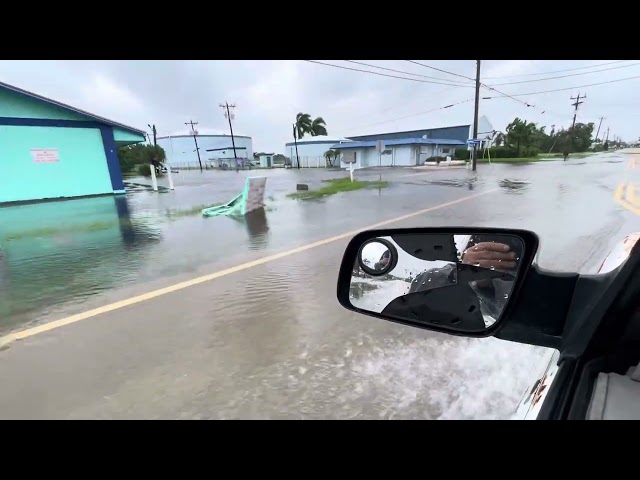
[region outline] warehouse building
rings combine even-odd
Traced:
[[[466,144],[467,140],[473,137],[473,124],[465,124],[463,125],[406,131],[364,135],[348,137],[348,140],[357,141],[398,140],[397,139],[417,138],[450,140],[456,140]],[[481,116],[478,121],[478,138],[492,137],[494,132],[494,128],[485,115]]]
[[[400,139],[383,140],[385,149],[381,153],[376,149],[377,141],[349,141],[334,145],[333,149],[341,151],[341,167],[345,168],[350,165],[344,161],[348,158],[353,160],[354,168],[362,168],[378,166],[413,166],[422,164],[431,157],[438,156],[453,156],[454,149],[466,147],[466,143],[458,140],[442,139],[407,138],[398,138]]]
[[[424,164],[427,159],[434,157],[441,157],[454,156],[455,149],[462,148],[467,148],[467,140],[473,137],[473,125],[468,124],[456,126],[356,136],[347,139],[330,147],[341,152],[341,167],[346,168],[349,164],[344,162],[346,156],[351,160],[355,160],[354,168],[363,168],[377,166],[412,166]],[[478,132],[477,137],[483,140],[482,146],[490,146],[495,130],[485,115],[478,119]],[[378,140],[384,143],[384,150],[380,153],[376,148]]]
[[[0,82],[0,203],[27,201],[124,193],[124,184],[118,161],[117,147],[145,141],[144,131],[121,124],[19,88]]]

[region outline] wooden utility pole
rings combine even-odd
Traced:
[[[190,125],[192,130],[191,130],[194,140],[197,155],[201,172],[203,171],[203,169],[199,152],[199,148],[197,142],[197,137],[196,139],[197,132],[195,129],[195,125],[199,124],[197,123],[199,122],[193,122],[192,120],[189,122],[185,122],[185,125]]]
[[[585,103],[580,101],[581,98],[586,100],[586,95],[581,97],[579,92],[578,97],[570,97],[571,100],[575,100],[577,101],[571,105],[575,107],[575,109],[572,126],[572,130],[575,126],[578,108],[580,104]]]
[[[218,105],[223,109],[225,118],[227,118],[229,123],[231,135],[232,143],[234,154],[234,158],[236,162],[236,166],[238,161],[237,156],[232,125],[232,119],[235,118],[235,114],[230,111],[230,108],[236,108],[235,104],[230,105],[226,101],[225,104]]]
[[[153,145],[156,146],[157,146],[157,133],[155,124],[153,125],[148,124],[148,126],[151,130],[153,134]]]
[[[597,143],[598,141],[598,137],[602,122],[605,117],[600,117],[599,120],[600,120],[596,135],[595,140]]]
[[[480,77],[481,61],[477,60],[475,96],[474,119],[473,139],[476,140],[478,132],[478,123],[479,103],[480,81]],[[477,156],[477,143],[474,142],[472,158],[472,170],[476,172]]]

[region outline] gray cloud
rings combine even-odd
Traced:
[[[284,143],[290,141],[291,124],[299,110],[326,119],[330,136],[341,136],[452,125],[470,123],[473,113],[473,101],[443,110],[427,111],[473,98],[474,90],[470,81],[468,87],[454,87],[389,78],[299,61],[161,61],[129,60],[125,61],[0,61],[0,80],[53,98],[139,128],[155,122],[161,135],[184,129],[184,122],[194,119],[202,127],[226,131],[228,126],[218,105],[226,100],[237,105],[234,131],[254,137],[254,150],[283,151]],[[488,116],[495,128],[502,129],[516,116],[545,125],[569,126],[574,111],[569,97],[580,92],[589,96],[578,112],[578,121],[597,123],[600,116],[608,117],[602,125],[626,140],[636,140],[640,134],[636,124],[640,99],[636,92],[640,79],[584,88],[518,97],[537,106],[533,109],[506,97],[481,101],[480,112]],[[604,60],[582,61],[483,61],[482,77],[488,85],[541,78],[525,75],[575,68],[608,62]],[[629,67],[550,80],[499,86],[502,93],[515,94],[558,89],[640,75],[639,65]],[[466,80],[400,60],[363,62],[418,74],[442,78],[446,82]],[[475,76],[475,60],[432,61],[425,60],[420,62],[469,77]],[[334,60],[327,63],[372,70],[393,75],[399,74]],[[550,76],[585,73],[589,70],[550,74]],[[498,95],[483,89],[482,96]],[[616,64],[601,67],[602,69],[620,66]]]

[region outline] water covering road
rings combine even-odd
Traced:
[[[16,342],[0,353],[0,417],[16,418],[509,418],[522,392],[534,376],[541,349],[489,339],[466,340],[413,329],[350,313],[338,306],[335,297],[336,274],[347,239],[341,239],[176,292]],[[480,165],[478,174],[462,170],[369,169],[358,173],[358,178],[390,180],[388,189],[354,191],[315,201],[298,201],[285,198],[301,181],[317,187],[323,179],[344,176],[344,172],[323,170],[275,170],[255,172],[182,172],[175,175],[176,191],[158,194],[136,187],[126,196],[0,208],[0,327],[4,333],[63,317],[135,295],[420,210],[469,197],[473,198],[400,221],[390,226],[466,225],[528,228],[539,233],[542,243],[538,261],[544,267],[560,270],[595,271],[615,241],[640,228],[637,215],[613,199],[619,183],[635,178],[628,152],[613,152],[588,158],[521,165]],[[267,208],[241,221],[226,217],[210,218],[179,214],[197,205],[230,200],[242,187],[246,175],[267,175]]]

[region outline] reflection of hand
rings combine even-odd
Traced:
[[[475,265],[485,268],[492,268],[501,270],[508,269],[512,269],[516,267],[516,256],[515,252],[510,251],[510,247],[506,244],[491,242],[481,242],[466,250],[463,254],[462,263]]]

